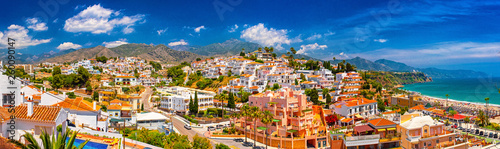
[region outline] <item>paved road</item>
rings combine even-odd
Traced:
[[[141,100],[144,105],[144,109],[147,110],[153,109],[152,108],[153,106],[149,99],[150,99],[151,96],[153,92],[151,88],[150,87],[146,87],[145,91],[143,92],[141,96],[142,96]]]
[[[174,127],[178,130],[180,134],[187,135],[190,141],[193,141],[193,137],[197,134],[194,130],[188,130],[184,128],[184,123],[179,120],[175,118],[172,118],[172,120]],[[201,136],[203,135],[199,134],[197,135]]]

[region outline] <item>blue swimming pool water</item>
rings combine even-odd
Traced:
[[[83,149],[105,149],[109,146],[106,144],[97,143],[89,141],[85,146]],[[76,138],[73,145],[78,147],[81,143],[85,142],[85,140],[77,139]],[[69,136],[66,140],[67,143],[69,140]]]

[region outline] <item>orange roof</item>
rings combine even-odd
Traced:
[[[15,107],[15,111],[16,111],[14,115],[17,119],[25,120],[29,120],[41,122],[55,122],[55,121],[61,110],[61,107],[54,106],[38,105],[33,105],[33,112],[32,116],[27,116],[28,111],[27,110],[28,108],[26,104],[25,104],[20,105]]]
[[[251,77],[253,75],[247,74],[243,74],[239,76],[246,77]]]
[[[117,76],[117,78],[136,78],[133,76]]]
[[[258,86],[251,86],[253,87],[249,87],[249,89],[258,89]]]
[[[331,115],[332,113],[332,111],[330,110],[325,109],[323,110],[325,115]]]
[[[391,125],[395,125],[397,124],[389,120],[381,118],[377,118],[379,119],[376,119],[368,121],[368,123],[369,123],[375,126],[384,126]]]
[[[110,103],[122,103],[125,102],[118,99],[113,99],[115,100],[111,100]]]
[[[425,110],[425,106],[423,105],[416,105],[418,106],[411,107],[410,110]]]
[[[352,121],[352,118],[347,118],[345,119],[340,120],[345,123]]]
[[[0,123],[2,123],[8,120],[10,120],[10,116],[12,115],[9,111],[8,113],[8,109],[4,107],[0,106]]]
[[[33,100],[41,100],[41,95],[40,94],[37,94],[33,95]]]
[[[51,106],[57,106],[63,108],[68,108],[72,110],[87,111],[98,111],[100,108],[100,106],[96,106],[96,110],[93,109],[93,103],[90,102],[85,100],[81,97],[78,97],[74,99],[67,98],[63,101],[55,104]]]
[[[109,110],[120,110],[123,108],[121,106],[117,104],[112,104],[114,105],[110,105],[106,108]]]
[[[228,101],[222,101],[214,99],[213,102],[216,103],[228,103]]]
[[[49,93],[56,95],[58,95],[58,93],[54,91],[50,91]]]
[[[370,100],[365,98],[357,98],[359,99],[349,100],[351,101],[346,101],[347,104],[345,105],[349,107],[361,105],[373,103],[374,103],[378,102],[374,100]]]

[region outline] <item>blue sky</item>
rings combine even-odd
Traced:
[[[0,40],[6,41],[7,36],[17,38],[18,52],[23,53],[37,54],[51,51],[55,52],[72,48],[86,48],[100,45],[112,47],[127,43],[137,43],[175,45],[205,45],[217,42],[222,42],[231,38],[258,43],[264,46],[273,46],[277,49],[286,50],[293,47],[301,53],[317,58],[328,60],[335,56],[338,59],[352,58],[358,56],[372,60],[383,58],[401,62],[418,67],[433,67],[449,69],[469,69],[483,71],[498,77],[500,62],[500,13],[500,1],[427,1],[401,0],[319,1],[289,1],[237,0],[131,1],[133,0],[115,1],[47,0],[48,6],[31,1],[3,1],[3,7],[0,11],[2,15],[0,25]],[[5,43],[0,42],[0,48],[6,48]]]

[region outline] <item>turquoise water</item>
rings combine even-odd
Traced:
[[[83,149],[105,149],[109,146],[106,144],[102,144],[89,141],[85,146]],[[76,138],[73,145],[77,147],[82,143],[86,141],[85,140],[77,139]],[[66,140],[68,142],[69,140],[69,136]]]
[[[403,89],[419,92],[423,95],[445,99],[447,94],[449,94],[449,99],[460,101],[474,102],[479,103],[485,103],[485,98],[488,97],[490,98],[489,103],[494,104],[500,105],[500,95],[497,90],[496,86],[500,87],[500,78],[468,78],[464,79],[434,79],[433,82],[421,83],[404,85]]]

